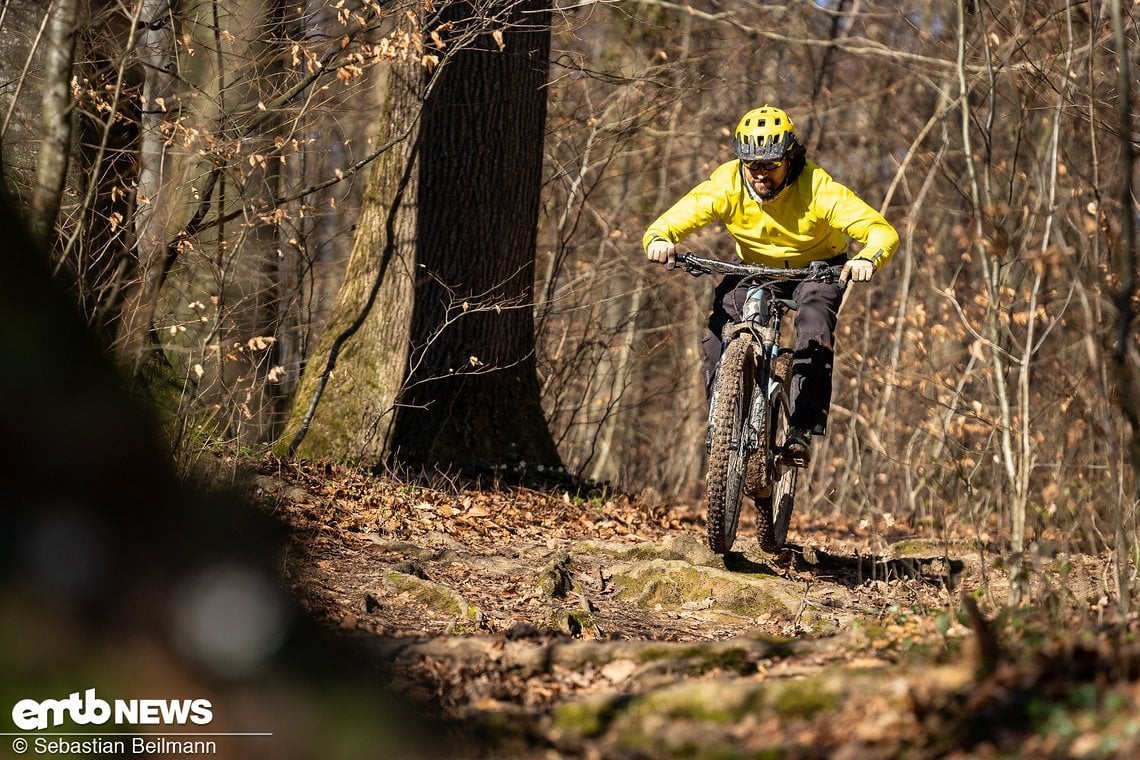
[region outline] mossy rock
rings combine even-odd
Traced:
[[[734,726],[749,715],[775,716],[783,722],[810,720],[837,710],[869,689],[876,676],[851,676],[845,673],[832,673],[804,679],[758,681],[738,678],[695,682],[682,681],[638,695],[599,695],[560,706],[552,714],[552,724],[560,738],[605,739],[627,751],[634,750],[651,757],[731,757],[732,737],[718,727]],[[773,742],[779,742],[781,737],[773,736]]]
[[[672,535],[659,542],[645,542],[633,545],[608,542],[583,541],[572,546],[571,552],[589,555],[605,555],[621,562],[648,561],[658,559],[684,561],[694,565],[723,568],[724,564],[723,558],[711,551],[701,539],[689,534]]]
[[[663,541],[640,544],[624,552],[620,558],[630,560],[649,560],[656,559],[684,561],[699,566],[724,568],[724,561],[720,556],[711,551],[703,541],[692,535],[683,534],[666,537]]]
[[[551,723],[555,737],[568,737],[591,738],[598,736],[605,732],[614,718],[632,698],[628,696],[616,693],[603,693],[558,706],[551,715]]]
[[[483,615],[479,608],[471,604],[453,589],[438,583],[399,570],[391,569],[384,574],[385,584],[397,594],[408,594],[416,601],[443,617],[455,618],[455,622],[449,633],[466,633],[476,629],[483,623]]]
[[[582,635],[583,631],[591,631],[596,629],[596,622],[592,614],[581,608],[575,609],[561,609],[555,610],[547,617],[546,624],[548,628],[575,637]]]
[[[798,618],[801,627],[814,635],[832,634],[836,629],[836,623],[811,609],[803,610],[803,588],[799,585],[778,577],[741,574],[675,560],[653,560],[611,567],[611,582],[619,589],[618,598],[632,602],[645,609],[687,610],[710,616],[722,613],[755,619],[782,618],[790,622]]]
[[[652,647],[639,652],[636,659],[640,664],[666,663],[672,672],[681,671],[699,675],[719,670],[745,675],[756,672],[757,668],[753,654],[745,647],[724,646],[713,643],[706,643],[680,649],[669,647]]]
[[[538,581],[538,588],[544,596],[552,598],[563,598],[572,588],[572,562],[568,553],[564,551],[558,551],[551,559],[539,574]]]

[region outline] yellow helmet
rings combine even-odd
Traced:
[[[766,105],[749,111],[740,119],[734,134],[733,147],[738,158],[745,161],[782,159],[790,148],[796,144],[796,138],[794,124],[788,115],[781,109]]]

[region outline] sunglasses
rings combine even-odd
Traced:
[[[746,168],[752,172],[769,173],[775,171],[785,164],[783,160],[756,160],[745,163]]]

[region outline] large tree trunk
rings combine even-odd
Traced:
[[[557,463],[558,457],[541,408],[534,353],[533,290],[537,218],[540,199],[550,21],[542,3],[528,2],[513,8],[501,51],[493,35],[485,34],[455,56],[441,72],[424,110],[418,234],[420,274],[412,323],[412,364],[395,431],[394,448],[400,460],[426,464],[441,463],[463,467],[506,462]],[[461,27],[471,21],[468,5],[449,4],[443,20]]]
[[[389,140],[414,126],[415,139],[391,150],[374,170],[337,311],[305,374],[292,420],[283,439],[287,449],[306,455],[392,459],[411,465],[475,468],[506,463],[556,464],[559,460],[542,412],[534,359],[533,272],[545,121],[545,86],[549,40],[549,19],[545,4],[500,2],[478,14],[465,3],[448,4],[436,27],[453,40],[437,51],[442,61],[428,87],[429,97],[405,82],[406,68],[393,66],[386,120]],[[423,107],[421,123],[412,124],[418,104]]]

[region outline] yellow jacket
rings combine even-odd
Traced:
[[[847,251],[848,236],[865,245],[856,257],[870,260],[878,270],[892,257],[899,244],[898,234],[883,216],[813,162],[807,161],[798,178],[775,197],[762,203],[751,195],[743,177],[743,166],[738,159],[720,165],[708,179],[695,187],[650,225],[643,238],[645,248],[656,238],[678,243],[693,231],[713,222],[721,222],[735,239],[738,256],[746,263],[780,267],[800,267],[817,260],[825,260]]]

